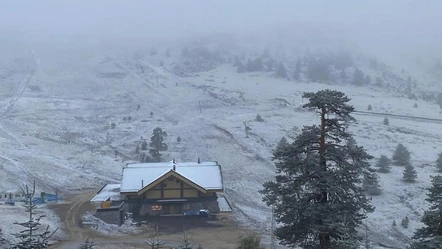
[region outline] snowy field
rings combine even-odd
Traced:
[[[0,204],[1,223],[1,227],[3,231],[3,237],[8,241],[18,241],[12,234],[18,233],[23,230],[25,230],[25,228],[21,226],[13,224],[15,222],[24,222],[28,221],[29,215],[21,204],[20,202],[16,202],[15,206]],[[36,231],[43,232],[49,225],[49,231],[53,231],[59,227],[59,219],[52,211],[48,209],[44,206],[40,206],[37,210],[36,208],[34,217],[38,218],[43,215],[46,216],[41,218],[40,223],[43,225]],[[54,235],[50,241],[58,240],[64,238],[64,233],[60,228]],[[1,242],[0,247],[1,249]]]
[[[301,108],[303,92],[328,88],[342,91],[348,95],[357,110],[365,111],[370,103],[375,112],[439,118],[441,114],[438,105],[399,97],[396,93],[365,87],[337,86],[313,83],[302,83],[273,78],[268,73],[236,73],[236,69],[226,65],[189,77],[179,77],[169,71],[174,59],[165,60],[165,69],[148,60],[143,61],[144,72],[129,62],[115,57],[73,53],[61,58],[36,50],[34,54],[35,68],[10,76],[6,85],[1,81],[0,90],[3,94],[0,105],[3,114],[0,120],[0,190],[14,189],[35,179],[39,191],[66,193],[84,188],[102,186],[104,182],[117,183],[121,177],[121,169],[127,162],[137,162],[136,145],[141,143],[141,137],[150,138],[153,128],[160,127],[168,133],[167,142],[169,149],[163,156],[163,160],[196,161],[198,157],[205,161],[217,160],[222,166],[226,196],[233,208],[235,217],[242,225],[266,232],[269,228],[270,209],[261,201],[260,191],[264,182],[273,179],[275,168],[271,160],[273,148],[283,135],[292,141],[303,126],[318,123],[318,116]],[[390,158],[399,141],[412,152],[412,163],[418,172],[417,183],[407,184],[401,181],[403,167],[393,166],[392,173],[380,174],[383,194],[372,198],[377,210],[369,216],[368,223],[371,238],[374,242],[401,249],[417,227],[421,226],[419,220],[427,205],[424,200],[430,176],[435,174],[434,163],[442,145],[440,124],[436,123],[390,118],[390,126],[382,125],[383,117],[354,114],[357,121],[350,128],[359,144],[375,157],[385,154]],[[11,216],[0,225],[3,229],[20,217],[20,207],[0,206],[1,214],[5,209]],[[409,228],[400,228],[400,220],[406,216],[410,218]],[[281,106],[275,98],[285,98],[292,106]],[[244,134],[244,122],[252,129],[248,138]],[[58,219],[51,217],[44,220],[56,224]],[[256,114],[262,115],[263,123],[255,120]],[[398,225],[395,229],[391,225],[394,219]],[[176,142],[179,135],[181,142]]]

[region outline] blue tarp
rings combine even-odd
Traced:
[[[49,202],[55,201],[62,200],[62,198],[56,195],[52,194],[46,194],[45,196],[45,200]]]

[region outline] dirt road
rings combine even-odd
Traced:
[[[62,223],[62,229],[67,235],[69,241],[83,241],[87,238],[92,237],[105,237],[100,234],[90,229],[81,227],[81,217],[85,212],[93,210],[94,208],[90,201],[95,194],[96,194],[96,190],[91,190],[80,194],[67,196],[62,204],[53,204],[49,206],[56,213],[60,219]]]

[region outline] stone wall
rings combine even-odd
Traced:
[[[220,212],[219,206],[217,200],[211,200],[209,201],[205,201],[201,204],[203,205],[205,209],[208,209],[210,213],[216,213]]]
[[[100,219],[109,224],[115,224],[120,226],[123,222],[123,210],[109,211],[101,211],[97,210],[97,211],[95,214],[96,217]]]

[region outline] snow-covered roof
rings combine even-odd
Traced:
[[[121,184],[107,184],[95,195],[91,201],[92,202],[103,202],[109,199],[112,201],[118,201],[122,200],[122,196],[120,194],[120,190]]]
[[[120,192],[137,192],[146,186],[173,170],[180,175],[207,190],[222,190],[223,186],[221,170],[221,166],[216,162],[186,162],[178,163],[169,162],[165,163],[142,163],[128,164],[123,170],[123,174]],[[175,164],[175,170],[173,169]]]
[[[223,196],[218,196],[217,200],[219,208],[221,212],[231,212],[232,210],[232,209],[226,198]]]

